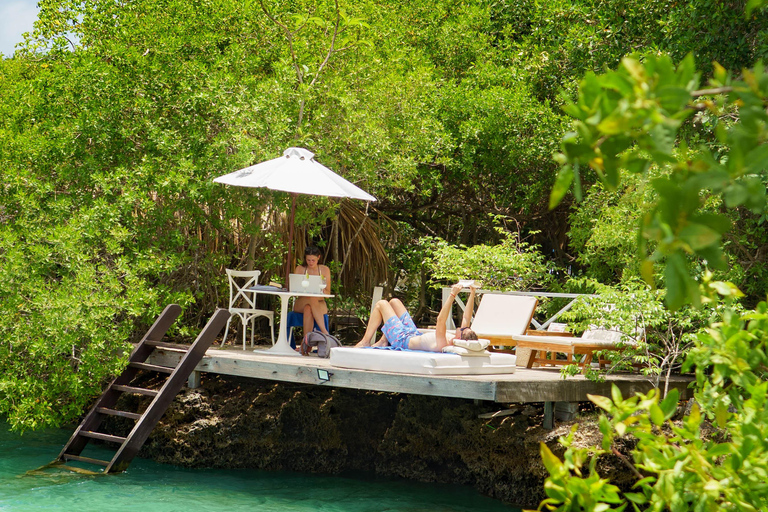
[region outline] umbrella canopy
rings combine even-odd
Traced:
[[[369,201],[377,201],[374,197],[314,160],[314,153],[302,148],[291,147],[285,150],[283,156],[270,160],[215,178],[213,182],[236,186],[262,188],[292,193],[292,203],[289,221],[289,250],[286,265],[286,281],[290,272],[290,265],[292,257],[293,234],[296,200],[297,194],[304,194],[333,197],[344,197]]]
[[[334,197],[345,197],[369,201],[375,201],[377,199],[316,161],[313,153],[303,148],[292,148],[285,149],[282,157],[277,158],[256,164],[238,171],[215,178],[213,182],[237,186],[260,188],[264,188],[298,194],[305,194]]]

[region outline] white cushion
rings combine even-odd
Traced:
[[[536,297],[529,296],[510,295],[487,293],[482,296],[480,303],[471,324],[471,329],[480,336],[487,337],[506,337],[517,334],[524,334],[530,325],[530,320],[537,303]]]
[[[395,373],[406,373],[428,375],[470,375],[503,374],[514,373],[516,366],[516,356],[504,353],[491,353],[487,355],[471,357],[463,357],[457,354],[419,351],[407,351],[385,350],[370,348],[338,347],[331,349],[330,364],[335,367],[388,372]]]
[[[546,343],[552,345],[556,345],[569,346],[573,345],[574,340],[579,338],[560,336],[552,336],[530,335],[516,335],[511,338],[519,343],[520,342],[533,342]]]
[[[581,338],[587,340],[596,340],[610,342],[620,342],[622,338],[622,333],[618,330],[599,328],[594,329],[588,329],[582,334]]]

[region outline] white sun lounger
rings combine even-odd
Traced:
[[[490,353],[484,356],[462,356],[457,354],[420,351],[413,351],[385,350],[373,348],[336,347],[331,350],[330,363],[333,367],[378,371],[394,373],[404,373],[426,375],[474,375],[505,374],[514,373],[516,366],[516,356],[503,353]]]
[[[370,348],[355,348],[339,347],[331,350],[330,364],[336,367],[402,373],[437,375],[480,375],[514,373],[517,359],[515,355],[497,352],[489,352],[483,356],[417,351],[399,351]],[[487,293],[482,296],[480,304],[471,325],[480,338],[489,340],[492,346],[511,346],[515,345],[514,336],[525,333],[529,326],[537,304],[536,297]]]

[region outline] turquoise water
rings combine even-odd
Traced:
[[[363,479],[249,470],[225,470],[185,469],[136,458],[124,474],[91,476],[59,471],[30,475],[25,473],[53,461],[72,431],[27,432],[22,436],[0,430],[0,511],[15,511],[76,510],[86,512],[139,511],[143,512],[234,511],[294,512],[302,511],[349,512],[399,511],[406,512],[515,512],[519,510],[481,495],[468,487],[414,483],[381,479]]]

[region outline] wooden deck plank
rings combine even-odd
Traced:
[[[579,375],[564,380],[557,369],[527,369],[520,366],[514,374],[466,376],[444,376],[405,374],[337,368],[330,366],[329,360],[312,356],[304,357],[277,356],[254,353],[252,350],[210,348],[195,371],[251,378],[334,387],[496,401],[501,403],[563,401],[587,401],[587,394],[610,396],[611,385],[615,383],[626,397],[637,391],[647,392],[651,387],[647,379],[640,375],[619,374],[606,376],[606,381],[601,383],[590,381]],[[178,354],[158,348],[150,357],[149,362],[154,364],[173,365],[178,358]],[[691,377],[675,377],[671,386],[680,390],[682,398],[693,396],[687,387]],[[329,381],[323,381],[318,376],[317,369],[324,369],[332,374]]]

